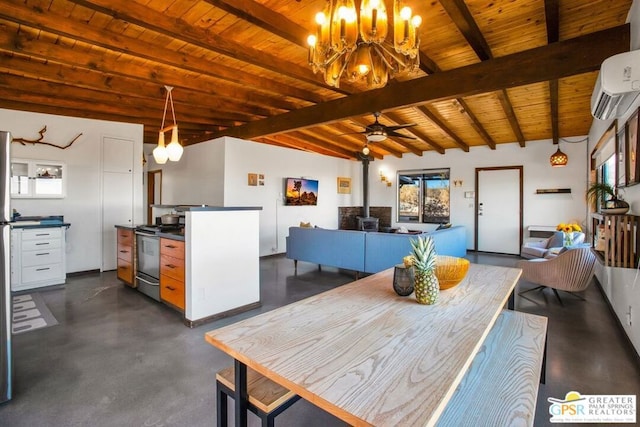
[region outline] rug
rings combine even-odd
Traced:
[[[59,324],[47,307],[41,295],[37,293],[14,296],[12,300],[13,304],[12,329],[12,333],[15,334],[31,331]]]

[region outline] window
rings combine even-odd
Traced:
[[[449,169],[427,169],[414,171],[398,171],[398,203],[397,207],[398,217],[398,222],[423,223],[446,223],[450,221],[450,192],[449,179],[450,173]]]

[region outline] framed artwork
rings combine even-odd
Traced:
[[[337,192],[340,194],[351,194],[351,178],[343,177],[338,177],[337,180]]]
[[[625,133],[625,126],[621,126],[621,128],[616,135],[616,184],[617,187],[623,187],[627,185],[627,169],[628,169],[626,160],[627,154],[626,142]]]
[[[248,185],[251,186],[257,186],[258,182],[258,175],[255,173],[248,173]]]
[[[626,153],[625,157],[626,165],[626,185],[632,185],[640,183],[640,176],[639,165],[637,160],[638,152],[638,139],[639,115],[637,110],[628,120],[625,127],[626,139]]]

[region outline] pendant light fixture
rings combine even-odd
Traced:
[[[568,156],[560,150],[559,143],[558,144],[558,148],[556,152],[550,157],[550,163],[552,167],[563,167],[567,165],[568,161]]]
[[[157,147],[153,151],[153,156],[156,163],[161,164],[165,164],[167,160],[174,161],[179,161],[183,153],[183,148],[178,140],[178,128],[176,120],[172,94],[173,87],[169,86],[164,86],[167,91],[161,128],[159,132],[158,143]],[[168,104],[170,103],[173,121],[173,124],[165,128],[165,122]],[[172,136],[169,145],[165,147],[165,138],[164,133],[169,130],[172,130]]]

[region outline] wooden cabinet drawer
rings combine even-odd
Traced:
[[[118,245],[122,244],[123,245],[127,245],[132,246],[133,244],[133,236],[134,234],[132,230],[120,229],[119,227],[117,230],[117,239]]]
[[[117,261],[117,277],[129,285],[134,287],[134,274],[133,270],[132,263],[119,258]]]
[[[60,238],[56,239],[52,239],[42,238],[44,239],[32,240],[23,240],[21,248],[23,251],[38,250],[44,250],[48,249],[61,248],[62,242]]]
[[[62,251],[59,247],[54,249],[45,249],[33,251],[26,251],[22,253],[22,266],[26,267],[33,266],[51,264],[58,263],[62,263]]]
[[[117,258],[121,259],[130,263],[132,263],[133,259],[133,249],[132,245],[128,244],[130,245],[124,244],[119,242],[117,246]]]
[[[165,238],[161,238],[160,245],[160,251],[161,255],[167,255],[176,258],[184,260],[185,258],[185,249],[184,242]]]
[[[160,274],[168,276],[180,281],[184,281],[185,273],[184,260],[175,258],[167,255],[162,254],[160,258]]]
[[[165,275],[161,274],[160,283],[160,295],[161,299],[183,310],[185,309],[185,289],[184,282]]]

